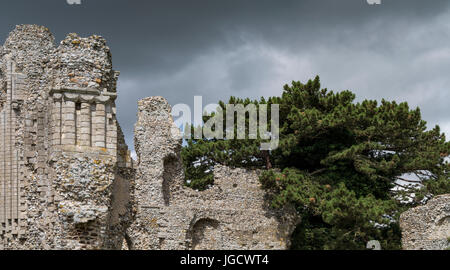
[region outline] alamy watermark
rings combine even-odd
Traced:
[[[66,0],[67,4],[72,5],[81,5],[82,3],[82,1],[80,0]]]
[[[382,4],[382,0],[366,0],[369,5],[378,5]]]
[[[241,140],[249,139],[254,140],[260,139],[262,141],[260,149],[264,151],[268,151],[277,149],[279,145],[279,137],[280,133],[279,126],[279,104],[274,104],[270,105],[270,109],[267,104],[250,104],[245,106],[242,104],[226,104],[224,109],[217,104],[210,104],[203,108],[203,98],[197,95],[194,99],[194,111],[188,104],[178,104],[173,107],[172,115],[175,120],[175,125],[179,128],[183,128],[183,138],[187,140],[194,138],[198,140],[203,139],[232,140],[236,139]],[[173,131],[172,136],[177,136],[178,129]],[[209,117],[208,121],[204,122],[202,117]],[[193,133],[190,127],[194,127]]]

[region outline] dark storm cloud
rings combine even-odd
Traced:
[[[192,103],[194,95],[204,95],[205,103],[225,99],[231,95],[256,97],[280,94],[283,85],[293,80],[305,80],[320,74],[324,87],[336,90],[349,89],[357,93],[358,97],[378,99],[385,98],[408,102],[413,106],[420,106],[426,119],[432,124],[440,124],[450,133],[450,111],[448,107],[450,78],[450,16],[448,0],[419,1],[415,0],[384,0],[382,5],[370,6],[363,0],[286,0],[282,1],[266,0],[175,0],[153,1],[131,0],[114,1],[100,0],[82,0],[82,6],[68,6],[65,0],[11,0],[3,1],[0,10],[0,36],[3,40],[16,24],[28,23],[45,25],[51,29],[58,41],[71,31],[83,35],[100,34],[106,38],[112,50],[115,67],[122,72],[119,82],[119,119],[124,129],[128,143],[132,145],[132,133],[136,110],[136,101],[140,98],[153,95],[162,95],[172,103]]]

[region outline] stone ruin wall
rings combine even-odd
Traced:
[[[13,32],[0,50],[1,76],[0,90],[2,98],[0,108],[1,121],[0,126],[2,141],[0,165],[1,169],[0,174],[0,241],[13,246],[24,239],[28,231],[28,218],[38,218],[39,214],[37,208],[47,195],[44,187],[46,182],[48,171],[45,164],[48,147],[48,134],[46,130],[48,120],[45,110],[48,101],[40,94],[44,87],[40,81],[41,77],[45,77],[44,59],[52,50],[53,37],[41,29],[28,30],[18,28]],[[29,191],[34,194],[32,198],[27,196]]]
[[[400,223],[403,233],[402,239],[403,243],[403,248],[406,250],[439,250],[450,249],[450,194],[435,197],[425,205],[410,210],[402,214],[400,221]]]
[[[236,250],[287,249],[290,244],[290,237],[298,222],[295,210],[290,208],[277,211],[271,209],[259,181],[258,172],[217,166],[214,170],[215,183],[211,189],[201,192],[185,187],[184,171],[180,155],[182,144],[180,131],[174,124],[171,114],[171,109],[166,100],[160,97],[153,97],[139,101],[138,112],[138,121],[135,128],[135,146],[138,157],[135,185],[134,204],[137,209],[135,220],[127,231],[130,249],[140,249],[176,250],[183,249],[229,249]]]
[[[139,104],[139,118],[136,127],[136,148],[139,154],[139,165],[135,168],[116,117],[117,80],[119,73],[112,69],[111,53],[104,39],[98,36],[82,38],[70,33],[56,48],[52,35],[47,28],[33,25],[20,25],[12,32],[0,50],[0,249],[223,249],[283,249],[289,247],[289,237],[297,222],[293,210],[273,211],[268,208],[259,185],[257,173],[218,167],[215,172],[217,185],[205,192],[198,192],[185,188],[182,164],[180,156],[181,140],[172,136],[173,124],[168,103],[162,98],[143,99]]]

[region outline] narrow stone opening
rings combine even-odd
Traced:
[[[76,104],[75,102],[75,113],[74,117],[75,125],[75,145],[79,145],[81,142],[80,138],[81,120],[80,122],[81,114],[81,103],[77,102]]]
[[[170,205],[170,201],[172,196],[172,193],[171,188],[175,178],[177,169],[177,161],[175,157],[170,156],[170,157],[164,159],[163,184],[162,182],[162,192],[164,203],[166,206]]]

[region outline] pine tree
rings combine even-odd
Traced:
[[[280,147],[270,152],[259,151],[261,140],[190,140],[182,154],[188,178],[192,180],[191,186],[201,190],[213,184],[212,172],[215,164],[264,170],[261,177],[262,186],[270,193],[273,207],[281,207],[287,204],[294,204],[304,220],[293,235],[293,248],[304,249],[364,249],[367,242],[374,239],[380,241],[384,249],[399,249],[401,236],[398,224],[399,215],[410,207],[418,205],[434,195],[450,193],[449,163],[445,161],[450,152],[450,144],[437,126],[427,131],[426,122],[422,119],[420,109],[411,110],[407,103],[366,100],[356,104],[354,95],[350,90],[337,93],[321,88],[320,79],[316,77],[305,84],[293,82],[291,86],[286,85],[282,96],[258,101],[245,100],[231,97],[230,104],[280,104]],[[220,102],[221,109],[227,108],[224,103]]]

